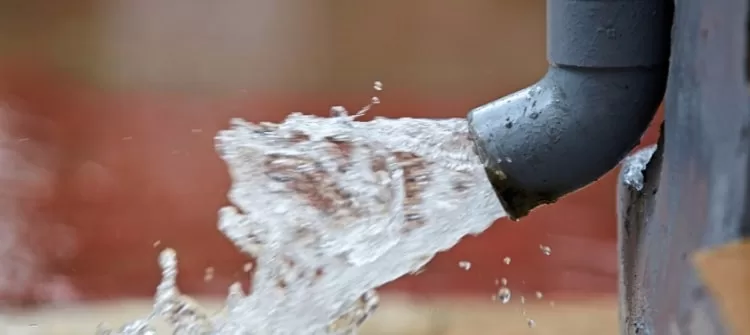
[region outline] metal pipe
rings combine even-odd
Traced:
[[[477,153],[482,160],[499,199],[511,219],[519,219],[539,205],[553,203],[559,198],[591,183],[616,166],[637,144],[653,117],[664,94],[667,78],[673,5],[672,0],[547,0],[547,43],[549,67],[547,74],[534,85],[475,109],[469,113],[468,118]]]
[[[619,275],[618,279],[620,326],[620,334],[654,334],[651,323],[648,317],[652,310],[647,295],[644,291],[644,284],[650,278],[654,278],[654,272],[660,269],[645,266],[648,255],[645,239],[649,230],[654,228],[649,226],[653,217],[656,196],[661,174],[663,155],[663,134],[658,146],[651,146],[640,150],[623,161],[617,187]]]

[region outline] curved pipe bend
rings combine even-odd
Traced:
[[[672,0],[547,0],[547,46],[550,65],[547,74],[534,85],[470,111],[468,118],[475,147],[486,168],[488,176],[510,219],[519,219],[539,205],[553,203],[559,198],[591,183],[616,166],[638,143],[660,104],[666,87],[673,8]]]

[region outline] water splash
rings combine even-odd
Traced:
[[[511,299],[511,290],[506,287],[502,287],[498,290],[497,295],[497,300],[498,300],[503,304],[507,304]]]
[[[543,245],[539,245],[539,249],[541,250],[543,254],[547,256],[551,255],[552,251],[550,247],[548,246]]]
[[[77,299],[77,293],[70,281],[60,276],[53,276],[45,270],[47,264],[67,259],[73,252],[76,237],[74,231],[45,215],[39,210],[52,194],[56,184],[55,175],[60,166],[58,149],[53,141],[26,136],[42,130],[54,129],[57,125],[51,120],[20,110],[16,110],[0,101],[0,270],[0,301],[14,303],[45,303],[71,301]],[[54,239],[45,238],[54,235]]]
[[[473,153],[466,120],[460,119],[376,119],[367,123],[354,120],[365,111],[350,116],[342,107],[335,107],[329,119],[293,113],[281,124],[261,123],[255,124],[236,119],[231,121],[231,129],[223,131],[216,136],[217,150],[228,166],[233,181],[229,197],[234,206],[222,208],[219,213],[219,228],[240,250],[257,259],[250,295],[246,295],[237,284],[231,287],[224,310],[219,315],[211,315],[179,292],[175,282],[177,274],[176,253],[166,249],[160,257],[163,279],[157,290],[154,314],[125,326],[118,332],[102,330],[100,334],[139,335],[152,334],[147,322],[156,317],[166,319],[178,335],[231,334],[296,335],[356,334],[356,329],[376,310],[378,299],[374,289],[406,274],[417,272],[437,253],[455,245],[464,235],[481,233],[504,214],[479,160]]]

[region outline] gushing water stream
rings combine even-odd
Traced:
[[[474,155],[466,121],[462,119],[378,119],[362,123],[341,108],[334,108],[331,118],[294,114],[279,124],[232,121],[230,129],[220,132],[216,138],[216,148],[227,165],[233,182],[228,197],[234,205],[220,210],[218,227],[241,251],[255,258],[257,263],[252,278],[251,294],[244,293],[239,284],[232,286],[223,311],[213,316],[179,292],[176,283],[177,254],[169,249],[163,251],[159,260],[164,279],[157,289],[153,314],[115,330],[100,330],[99,334],[138,335],[155,334],[148,322],[157,317],[167,320],[178,335],[248,335],[356,334],[357,328],[377,308],[378,300],[375,289],[404,275],[419,271],[436,253],[451,248],[465,235],[481,233],[504,214],[478,158]]]

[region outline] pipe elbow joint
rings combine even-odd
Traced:
[[[552,203],[561,197],[593,182],[617,165],[639,142],[658,108],[666,88],[673,7],[672,0],[548,0],[548,57],[550,64],[547,74],[532,86],[472,110],[467,117],[476,151],[485,166],[488,177],[510,219],[519,219],[540,205]]]

